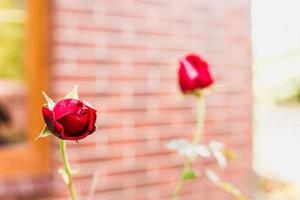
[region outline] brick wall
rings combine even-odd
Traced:
[[[235,184],[249,196],[251,192],[251,64],[250,41],[250,0],[208,1],[188,0],[56,0],[53,3],[51,78],[52,97],[62,97],[75,83],[79,84],[80,95],[88,100],[99,110],[98,129],[95,134],[79,143],[69,143],[69,149],[73,167],[80,169],[80,173],[76,178],[76,185],[85,200],[93,174],[98,177],[95,199],[108,200],[115,199],[168,199],[180,174],[182,159],[177,154],[167,151],[163,145],[172,138],[191,137],[195,121],[195,99],[187,97],[182,97],[177,87],[177,59],[189,52],[198,52],[209,61],[218,83],[227,85],[230,89],[213,93],[207,98],[208,109],[204,140],[212,138],[226,143],[241,156],[239,162],[233,162],[225,172],[221,172],[222,176]],[[188,184],[182,194],[183,199],[195,199],[224,200],[233,198],[220,191],[206,180],[202,179]],[[63,199],[65,186],[54,168],[54,187],[58,198]],[[60,165],[57,144],[54,144],[56,150],[54,160],[57,169]],[[213,163],[196,163],[197,167],[201,170],[203,165],[215,167]]]
[[[176,80],[177,58],[188,52],[199,52],[210,62],[218,83],[229,85],[227,90],[214,93],[208,98],[208,114],[206,123],[205,140],[213,138],[228,144],[241,155],[239,162],[233,162],[225,172],[221,172],[224,178],[236,184],[246,194],[251,195],[251,74],[249,2],[244,0],[232,0],[224,2],[215,1],[153,0],[94,1],[78,0],[55,0],[52,6],[51,59],[51,81],[52,95],[58,98],[62,96],[77,82],[80,86],[81,96],[85,97],[100,110],[97,133],[78,144],[69,143],[73,167],[82,169],[75,181],[85,200],[92,176],[97,175],[98,181],[95,199],[168,199],[180,172],[182,158],[166,150],[164,144],[172,138],[191,137],[195,120],[195,99],[181,97]],[[65,187],[57,171],[61,164],[57,150],[58,145],[54,143],[54,167],[52,175],[38,178],[24,177],[14,180],[1,180],[0,199],[44,199],[45,194],[51,193],[58,199],[65,199]],[[219,190],[203,179],[186,185],[182,199],[233,199]],[[211,163],[196,163],[200,171],[204,166],[217,167]],[[21,194],[27,198],[10,198],[13,194]]]

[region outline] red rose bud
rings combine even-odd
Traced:
[[[62,139],[67,140],[78,140],[84,138],[89,135],[95,131],[96,110],[94,109],[85,102],[75,99],[63,99],[56,104],[52,110],[49,109],[48,106],[43,106],[42,111],[43,116],[46,124],[49,130],[56,136]]]
[[[180,60],[179,77],[179,81],[180,87],[183,93],[189,93],[194,92],[199,89],[203,89],[209,86],[213,83],[213,80],[211,75],[209,71],[209,67],[208,64],[197,55],[193,54],[189,54]]]

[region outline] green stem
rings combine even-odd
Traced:
[[[196,97],[198,98],[197,105],[197,118],[195,132],[192,140],[192,144],[196,146],[197,145],[200,143],[203,129],[204,125],[205,111],[205,105],[204,96],[200,94],[200,95]],[[172,197],[173,200],[178,200],[178,197],[182,189],[185,182],[183,174],[188,170],[191,170],[191,167],[193,159],[192,157],[187,157],[184,163],[183,169],[182,170],[181,177],[179,181],[176,186],[175,190]]]
[[[64,171],[66,174],[68,178],[68,187],[70,195],[72,200],[77,200],[77,197],[75,188],[73,186],[72,173],[68,159],[66,148],[66,144],[65,140],[60,140],[60,147],[61,155],[64,167]]]
[[[198,145],[200,143],[203,129],[204,125],[205,113],[205,100],[203,95],[199,96],[198,97],[197,114],[197,118],[196,127],[194,135],[192,142],[194,145]]]

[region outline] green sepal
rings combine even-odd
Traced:
[[[55,102],[43,91],[42,93],[45,98],[47,102],[47,105],[50,110],[54,110],[53,109],[55,105]]]
[[[78,85],[75,85],[71,91],[63,98],[65,99],[79,99],[78,92]]]
[[[45,125],[42,131],[35,139],[36,140],[40,138],[42,138],[46,137],[50,135],[52,135],[52,133],[46,125]]]
[[[204,94],[203,95],[203,90],[201,89],[199,89],[195,91],[194,94],[197,98],[198,96],[198,98],[203,96]]]

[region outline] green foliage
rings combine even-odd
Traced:
[[[3,16],[8,19],[7,21],[3,20],[0,20],[0,78],[19,79],[23,79],[24,70],[23,72],[24,66],[24,54],[25,32],[25,28],[23,23],[17,22],[13,20],[10,21],[9,19],[15,19],[19,17],[22,10],[17,8],[23,7],[23,1],[11,0],[0,0],[0,16]]]
[[[25,4],[24,0],[0,0],[0,8],[23,8],[24,6],[24,2]]]
[[[299,105],[300,101],[300,75],[297,76],[289,80],[284,84],[276,91],[274,91],[275,97],[275,101],[277,104],[281,104],[298,103]]]

